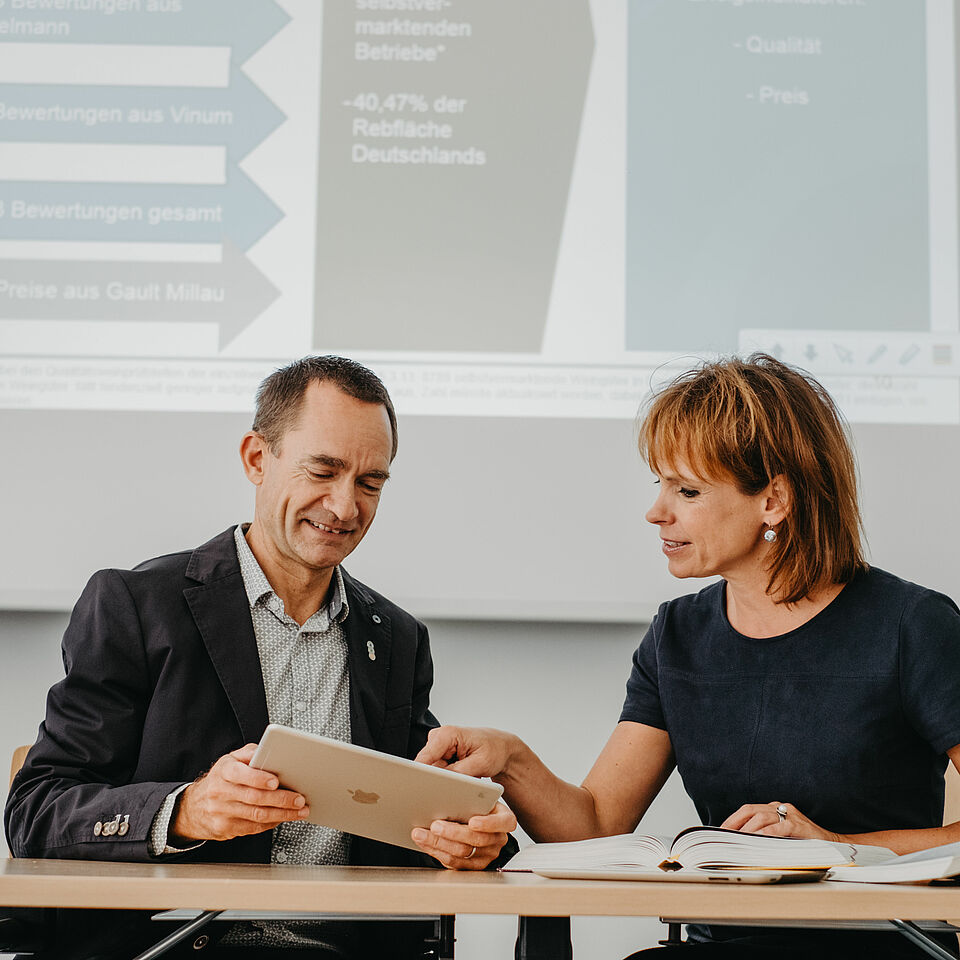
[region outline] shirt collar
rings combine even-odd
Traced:
[[[245,534],[251,524],[246,523],[237,526],[235,530],[235,541],[243,582],[251,611],[258,602],[276,594],[245,539]],[[343,622],[349,614],[349,607],[346,595],[343,576],[338,564],[334,569],[330,598],[323,609],[330,622]]]

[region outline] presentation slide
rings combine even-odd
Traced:
[[[393,391],[400,416],[632,418],[649,387],[703,356],[763,349],[822,376],[853,423],[960,423],[960,374],[955,23],[951,0],[113,0],[0,0],[0,408],[31,410],[248,412],[256,384],[270,369],[305,353],[343,352],[374,366]]]
[[[186,548],[252,516],[252,489],[238,466],[237,443],[250,424],[256,385],[276,367],[309,353],[344,353],[372,366],[388,384],[400,416],[400,449],[374,531],[349,560],[349,571],[421,617],[648,621],[661,601],[701,585],[671,578],[645,513],[656,488],[635,447],[635,417],[649,390],[706,357],[763,350],[809,370],[825,383],[854,427],[870,561],[929,586],[955,593],[955,572],[918,532],[908,472],[950,478],[960,470],[960,250],[958,246],[958,22],[954,0],[0,0],[0,431],[22,458],[4,477],[8,550],[0,559],[0,608],[69,610],[91,572]],[[938,503],[936,543],[960,538],[960,504]]]

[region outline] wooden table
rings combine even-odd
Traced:
[[[734,922],[748,918],[752,921],[931,921],[960,916],[960,887],[838,883],[827,882],[784,885],[750,885],[549,880],[532,875],[393,868],[259,865],[161,864],[13,859],[0,862],[0,905],[11,907],[49,907],[134,909],[154,911],[187,908],[203,911],[208,920],[221,910],[284,911],[381,915],[512,914],[522,918],[520,952],[528,958],[570,956],[569,917],[574,915],[672,917]]]

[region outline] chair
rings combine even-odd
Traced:
[[[43,928],[37,922],[40,916],[40,912],[27,908],[19,910],[5,909],[0,916],[0,950],[26,954],[32,953],[41,949],[44,943]],[[25,761],[31,745],[24,745],[16,748],[12,756],[9,781],[9,786]]]
[[[23,765],[30,749],[32,745],[24,745],[16,748],[13,753],[12,758],[10,772],[9,785],[12,785],[13,780],[17,773]]]
[[[948,763],[945,775],[945,795],[943,824],[948,824],[960,820],[960,774],[952,763]]]
[[[16,775],[23,765],[30,749],[32,745],[24,745],[16,748],[13,753],[11,763],[8,790],[11,786]],[[3,923],[0,919],[0,930],[3,930]],[[8,850],[8,858],[12,856]]]

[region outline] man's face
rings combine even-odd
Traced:
[[[260,547],[267,552],[270,561],[298,578],[333,568],[349,555],[362,539],[375,516],[382,488],[388,478],[392,445],[392,433],[386,409],[381,405],[362,402],[346,395],[335,384],[314,382],[306,390],[298,421],[282,436],[275,456],[258,434],[246,434],[241,450],[248,478],[257,486],[255,523]]]

